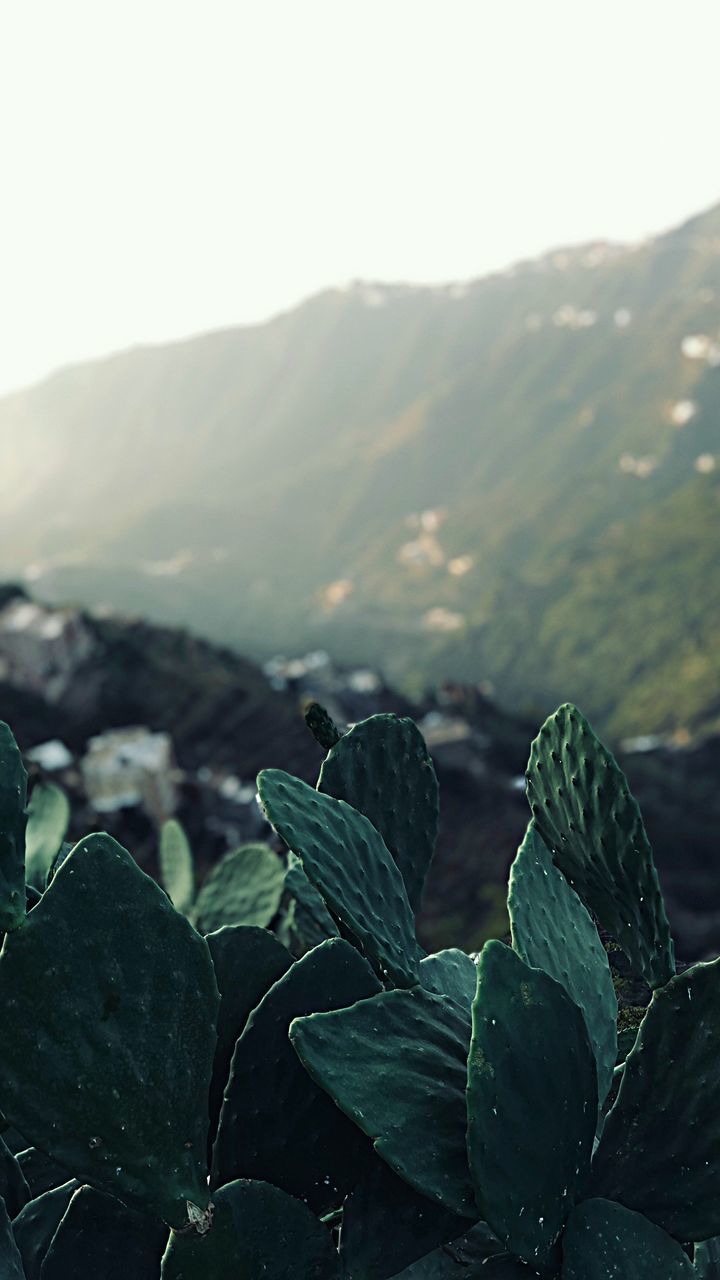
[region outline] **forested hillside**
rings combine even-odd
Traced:
[[[504,702],[540,711],[565,698],[575,699],[609,733],[701,727],[720,718],[720,587],[713,571],[720,548],[720,208],[667,235],[634,248],[594,245],[558,252],[470,284],[431,288],[363,284],[325,293],[262,326],[220,332],[168,347],[140,349],[67,370],[0,402],[0,571],[28,574],[38,595],[130,608],[164,621],[178,621],[255,656],[322,645],[343,660],[370,662],[413,689],[443,677],[492,681]]]

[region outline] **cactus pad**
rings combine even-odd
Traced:
[[[608,1280],[612,1276],[624,1280],[691,1280],[697,1273],[678,1243],[648,1219],[608,1200],[592,1199],[579,1205],[571,1214],[563,1239],[563,1259],[562,1280]]]
[[[693,966],[656,992],[639,1030],[636,1043],[626,1060],[617,1100],[609,1114],[593,1164],[592,1192],[643,1213],[680,1241],[702,1241],[720,1233],[720,1081],[717,1064],[720,1029],[720,960]]]
[[[176,909],[184,914],[189,914],[195,895],[194,865],[192,852],[184,829],[176,819],[170,819],[163,823],[160,834],[159,853],[160,880]]]
[[[292,956],[273,934],[256,926],[227,926],[205,936],[212,958],[221,999],[217,1025],[217,1040],[210,1093],[210,1124],[209,1141],[213,1144],[235,1044],[243,1030],[250,1014],[273,984],[289,969],[293,961]]]
[[[32,1198],[28,1184],[24,1176],[21,1166],[13,1153],[9,1150],[4,1141],[0,1137],[0,1199],[4,1202],[10,1218],[15,1218],[25,1205]]]
[[[301,1280],[340,1280],[339,1262],[330,1233],[304,1205],[274,1186],[258,1181],[236,1180],[217,1191],[213,1196],[214,1214],[211,1228],[203,1237],[196,1234],[171,1235],[162,1263],[162,1280],[259,1280],[289,1280],[290,1275]]]
[[[720,1280],[720,1237],[716,1237],[695,1246],[694,1267],[694,1274],[695,1280]]]
[[[323,794],[281,770],[264,770],[257,779],[260,799],[267,818],[291,850],[301,859],[305,873],[322,895],[331,912],[355,935],[373,964],[400,986],[413,986],[418,980],[419,950],[415,936],[413,915],[401,875],[377,830],[367,818],[342,800]]]
[[[575,706],[565,704],[546,721],[532,745],[527,774],[528,799],[538,829],[558,866],[587,906],[622,947],[638,975],[653,988],[663,985],[674,973],[673,945],[651,850],[636,801],[630,793],[622,771]]]
[[[376,1280],[386,1280],[439,1246],[464,1234],[468,1221],[422,1196],[396,1175],[382,1160],[375,1158],[370,1162],[367,1172],[345,1202],[343,1209],[340,1254],[345,1280],[366,1280],[367,1275]]]
[[[0,957],[0,1091],[7,1116],[25,1136],[76,1176],[180,1226],[187,1222],[186,1200],[204,1209],[208,1202],[206,1175],[207,1100],[216,1036],[218,996],[209,948],[128,853],[107,836],[94,835],[80,842],[62,865],[41,900],[16,933],[8,935]]]
[[[475,995],[477,980],[476,963],[464,952],[456,948],[449,948],[424,958],[420,963],[420,982],[425,989],[439,995],[446,995],[467,1010],[469,1016]]]
[[[290,1027],[290,1039],[310,1075],[327,1091],[341,1109],[373,1140],[376,1150],[395,1172],[423,1195],[462,1216],[477,1217],[466,1152],[466,1066],[470,1027],[465,1014],[454,1002],[418,987],[408,991],[388,991],[337,1012],[298,1018]]]
[[[344,1119],[323,1092],[304,1071],[288,1040],[288,1028],[295,1017],[319,1010],[339,1009],[376,994],[380,987],[369,965],[347,941],[331,938],[296,962],[270,989],[250,1016],[234,1050],[213,1155],[212,1186],[217,1187],[242,1175],[269,1181],[308,1203],[318,1214],[337,1206],[356,1181],[363,1142],[355,1127]]]
[[[53,783],[41,784],[34,787],[28,808],[25,847],[26,881],[39,891],[44,889],[48,873],[63,843],[69,825],[70,807],[66,793]]]
[[[421,733],[412,720],[380,713],[355,725],[332,747],[321,768],[318,790],[343,800],[365,815],[377,829],[403,875],[409,900],[415,912],[419,909],[423,886],[435,849],[439,814],[438,785],[433,764]]]
[[[14,931],[25,919],[25,857],[27,777],[17,744],[8,726],[0,721],[0,933]]]
[[[13,1235],[22,1260],[24,1276],[29,1280],[40,1280],[42,1264],[56,1230],[78,1185],[77,1180],[72,1180],[45,1193],[29,1202],[13,1222]]]
[[[118,1200],[88,1186],[82,1186],[75,1191],[51,1241],[42,1265],[41,1280],[157,1280],[168,1233],[163,1225],[129,1209]]]
[[[265,927],[269,925],[279,908],[284,886],[285,868],[279,856],[265,844],[249,843],[229,852],[210,870],[198,894],[193,913],[199,930],[206,934],[227,925],[241,924]]]
[[[22,1259],[15,1242],[7,1209],[2,1199],[0,1197],[0,1274],[4,1280],[26,1280]]]
[[[285,878],[285,887],[295,900],[296,906],[293,922],[293,927],[308,947],[317,945],[328,937],[339,936],[336,924],[329,912],[321,895],[310,881],[302,868],[302,864],[295,854],[290,853],[288,869]]]
[[[607,956],[591,917],[558,868],[532,822],[511,869],[508,898],[513,947],[528,965],[541,969],[561,984],[583,1013],[596,1060],[599,1106],[603,1103],[610,1089],[617,1053],[617,1000]]]
[[[480,1213],[512,1254],[540,1268],[547,1264],[589,1167],[597,1115],[597,1091],[595,1061],[582,1013],[559,984],[541,970],[530,968],[516,953],[497,940],[485,945],[479,960],[477,993],[473,1008],[473,1029],[468,1065],[468,1149]]]

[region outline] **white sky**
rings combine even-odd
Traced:
[[[470,277],[560,243],[595,238],[634,239],[667,227],[719,199],[717,83],[720,5],[712,0],[425,0],[0,0],[0,389],[15,387],[60,364],[142,341],[162,340],[217,326],[261,319],[324,286],[357,277],[433,281]]]

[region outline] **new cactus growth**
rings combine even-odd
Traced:
[[[316,789],[275,769],[263,771],[258,782],[262,806],[287,852],[256,844],[228,854],[196,893],[192,854],[177,823],[164,827],[160,855],[164,893],[111,838],[98,834],[64,847],[67,805],[53,789],[36,790],[28,811],[21,756],[7,726],[0,726],[0,1099],[0,1275],[10,1280],[342,1280],[715,1280],[720,1271],[720,960],[675,973],[672,941],[649,843],[624,777],[579,711],[566,705],[546,722],[532,747],[527,779],[531,821],[510,876],[511,946],[492,940],[477,960],[453,948],[426,956],[417,943],[414,918],[437,835],[437,783],[425,745],[413,723],[383,714],[343,734],[317,711],[309,719],[328,752]],[[618,1007],[607,953],[616,965],[617,946],[654,994],[648,1009]],[[596,919],[612,937],[601,944]]]

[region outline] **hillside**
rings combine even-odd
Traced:
[[[25,754],[33,782],[43,775],[61,783],[72,799],[73,839],[93,830],[110,830],[150,872],[155,872],[159,821],[175,813],[190,834],[202,872],[232,845],[269,834],[255,801],[255,774],[267,765],[284,768],[314,783],[323,755],[303,723],[301,708],[308,699],[321,699],[341,726],[382,711],[413,715],[426,737],[440,781],[441,807],[438,845],[423,904],[420,936],[430,949],[457,943],[474,950],[487,936],[507,931],[503,902],[508,872],[529,818],[522,780],[531,740],[539,726],[506,712],[473,686],[449,685],[414,706],[367,670],[343,669],[317,655],[273,665],[269,677],[251,663],[179,631],[136,620],[42,607],[15,589],[0,587],[0,719],[10,723]],[[720,884],[716,867],[720,800],[717,784],[720,734],[683,749],[659,743],[621,758],[641,806],[655,853],[680,954],[687,959],[720,951]]]
[[[377,665],[411,691],[442,678],[492,681],[500,699],[535,712],[570,697],[612,734],[699,727],[720,719],[720,587],[715,569],[720,551],[720,207],[640,247],[594,245],[563,251],[472,283],[441,288],[365,285],[325,293],[264,325],[218,333],[171,346],[135,350],[66,371],[0,402],[0,572],[27,575],[43,597],[107,604],[179,623],[256,656],[321,645],[343,660]]]

